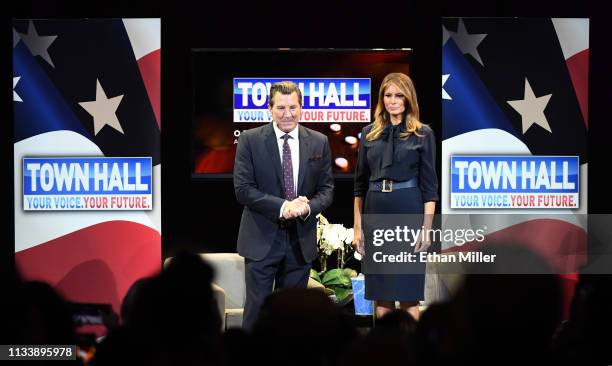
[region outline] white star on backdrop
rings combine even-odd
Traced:
[[[442,45],[444,46],[450,37],[450,35],[446,27],[442,26],[443,30],[443,40]]]
[[[469,54],[477,61],[483,66],[484,65],[480,56],[477,49],[479,45],[488,34],[469,34],[466,29],[462,19],[460,19],[458,25],[457,32],[447,31],[456,44],[463,54]]]
[[[13,48],[17,45],[20,40],[19,34],[16,32],[14,28],[13,29]]]
[[[48,49],[57,37],[57,35],[49,36],[39,36],[34,26],[33,21],[30,20],[28,27],[28,33],[26,34],[20,33],[22,39],[30,51],[33,56],[40,56],[48,63],[54,68],[54,65],[48,52]]]
[[[444,85],[448,79],[450,75],[451,74],[445,74],[447,75],[442,75],[442,99],[451,100],[452,100],[452,98],[444,89]]]
[[[17,93],[16,94],[15,88],[21,77],[19,76],[15,77],[13,77],[13,101],[22,102],[24,102],[23,101]]]
[[[95,101],[80,102],[78,104],[94,117],[94,135],[97,135],[100,130],[106,125],[107,125],[124,134],[122,128],[116,115],[116,111],[124,95],[121,95],[110,98],[107,97],[100,83],[99,79],[97,79],[96,93],[96,97]]]
[[[518,100],[506,101],[522,116],[522,129],[523,135],[534,123],[552,133],[551,128],[544,113],[544,110],[552,95],[552,94],[545,95],[540,97],[536,97],[526,77],[525,79],[524,100]]]

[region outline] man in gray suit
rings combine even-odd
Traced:
[[[245,259],[246,300],[242,327],[250,331],[255,322],[264,299],[272,292],[273,288],[307,287],[310,265],[317,255],[316,240],[316,216],[332,203],[334,185],[331,167],[331,158],[328,140],[325,135],[299,125],[302,106],[302,93],[294,82],[284,81],[273,84],[270,90],[269,107],[273,120],[270,124],[246,131],[239,137],[233,173],[235,193],[238,202],[244,206],[238,237],[238,251]]]

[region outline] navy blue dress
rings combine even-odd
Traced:
[[[363,214],[423,214],[425,202],[438,200],[438,182],[435,167],[435,153],[436,147],[434,133],[429,127],[424,126],[417,131],[421,136],[411,134],[405,141],[399,138],[401,132],[406,130],[404,123],[396,126],[388,125],[379,138],[373,141],[366,141],[366,136],[372,128],[372,124],[364,127],[361,133],[361,140],[355,177],[354,196],[365,197],[363,210]],[[365,298],[372,300],[382,300],[411,301],[424,299],[424,263],[421,273],[396,275],[382,274],[365,274]],[[379,182],[386,178],[395,182],[407,181],[414,178],[418,179],[418,187],[400,189],[389,192],[368,191],[370,182]],[[366,253],[373,249],[366,242]]]

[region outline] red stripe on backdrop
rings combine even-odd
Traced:
[[[575,289],[579,279],[579,274],[566,274],[562,275],[558,275],[561,283],[561,288],[563,296],[563,319],[569,319],[571,303],[575,294]]]
[[[16,264],[24,280],[38,280],[46,282],[53,286],[67,299],[75,302],[98,303],[110,303],[118,313],[121,301],[132,284],[140,278],[158,273],[161,268],[161,236],[155,229],[136,223],[127,221],[109,221],[81,229],[77,231],[25,250],[16,253]]]
[[[158,49],[140,58],[137,62],[150,102],[154,112],[158,126],[161,130],[160,103],[160,78],[161,72],[160,68],[161,62],[161,50]]]
[[[488,245],[499,243],[515,244],[524,246],[539,255],[560,274],[559,277],[563,299],[563,317],[567,320],[578,277],[577,272],[582,265],[586,264],[587,258],[587,238],[585,230],[580,227],[562,220],[546,219],[537,219],[516,224],[487,235],[484,242],[469,242],[462,246],[457,246],[443,251],[445,252],[468,251],[480,251]]]
[[[566,60],[567,67],[573,84],[586,127],[588,128],[588,81],[589,59],[589,48],[574,55]]]

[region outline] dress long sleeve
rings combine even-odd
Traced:
[[[370,170],[367,158],[367,151],[365,142],[365,138],[370,129],[366,127],[362,129],[361,135],[361,139],[359,148],[358,153],[358,158],[357,165],[355,170],[354,187],[354,196],[358,196],[361,197],[365,196],[369,186],[370,174]]]
[[[435,167],[436,161],[436,143],[434,133],[431,129],[428,128],[423,130],[427,133],[423,137],[423,142],[420,149],[419,172],[419,186],[422,192],[423,202],[435,201],[439,201],[438,192],[438,181]]]

